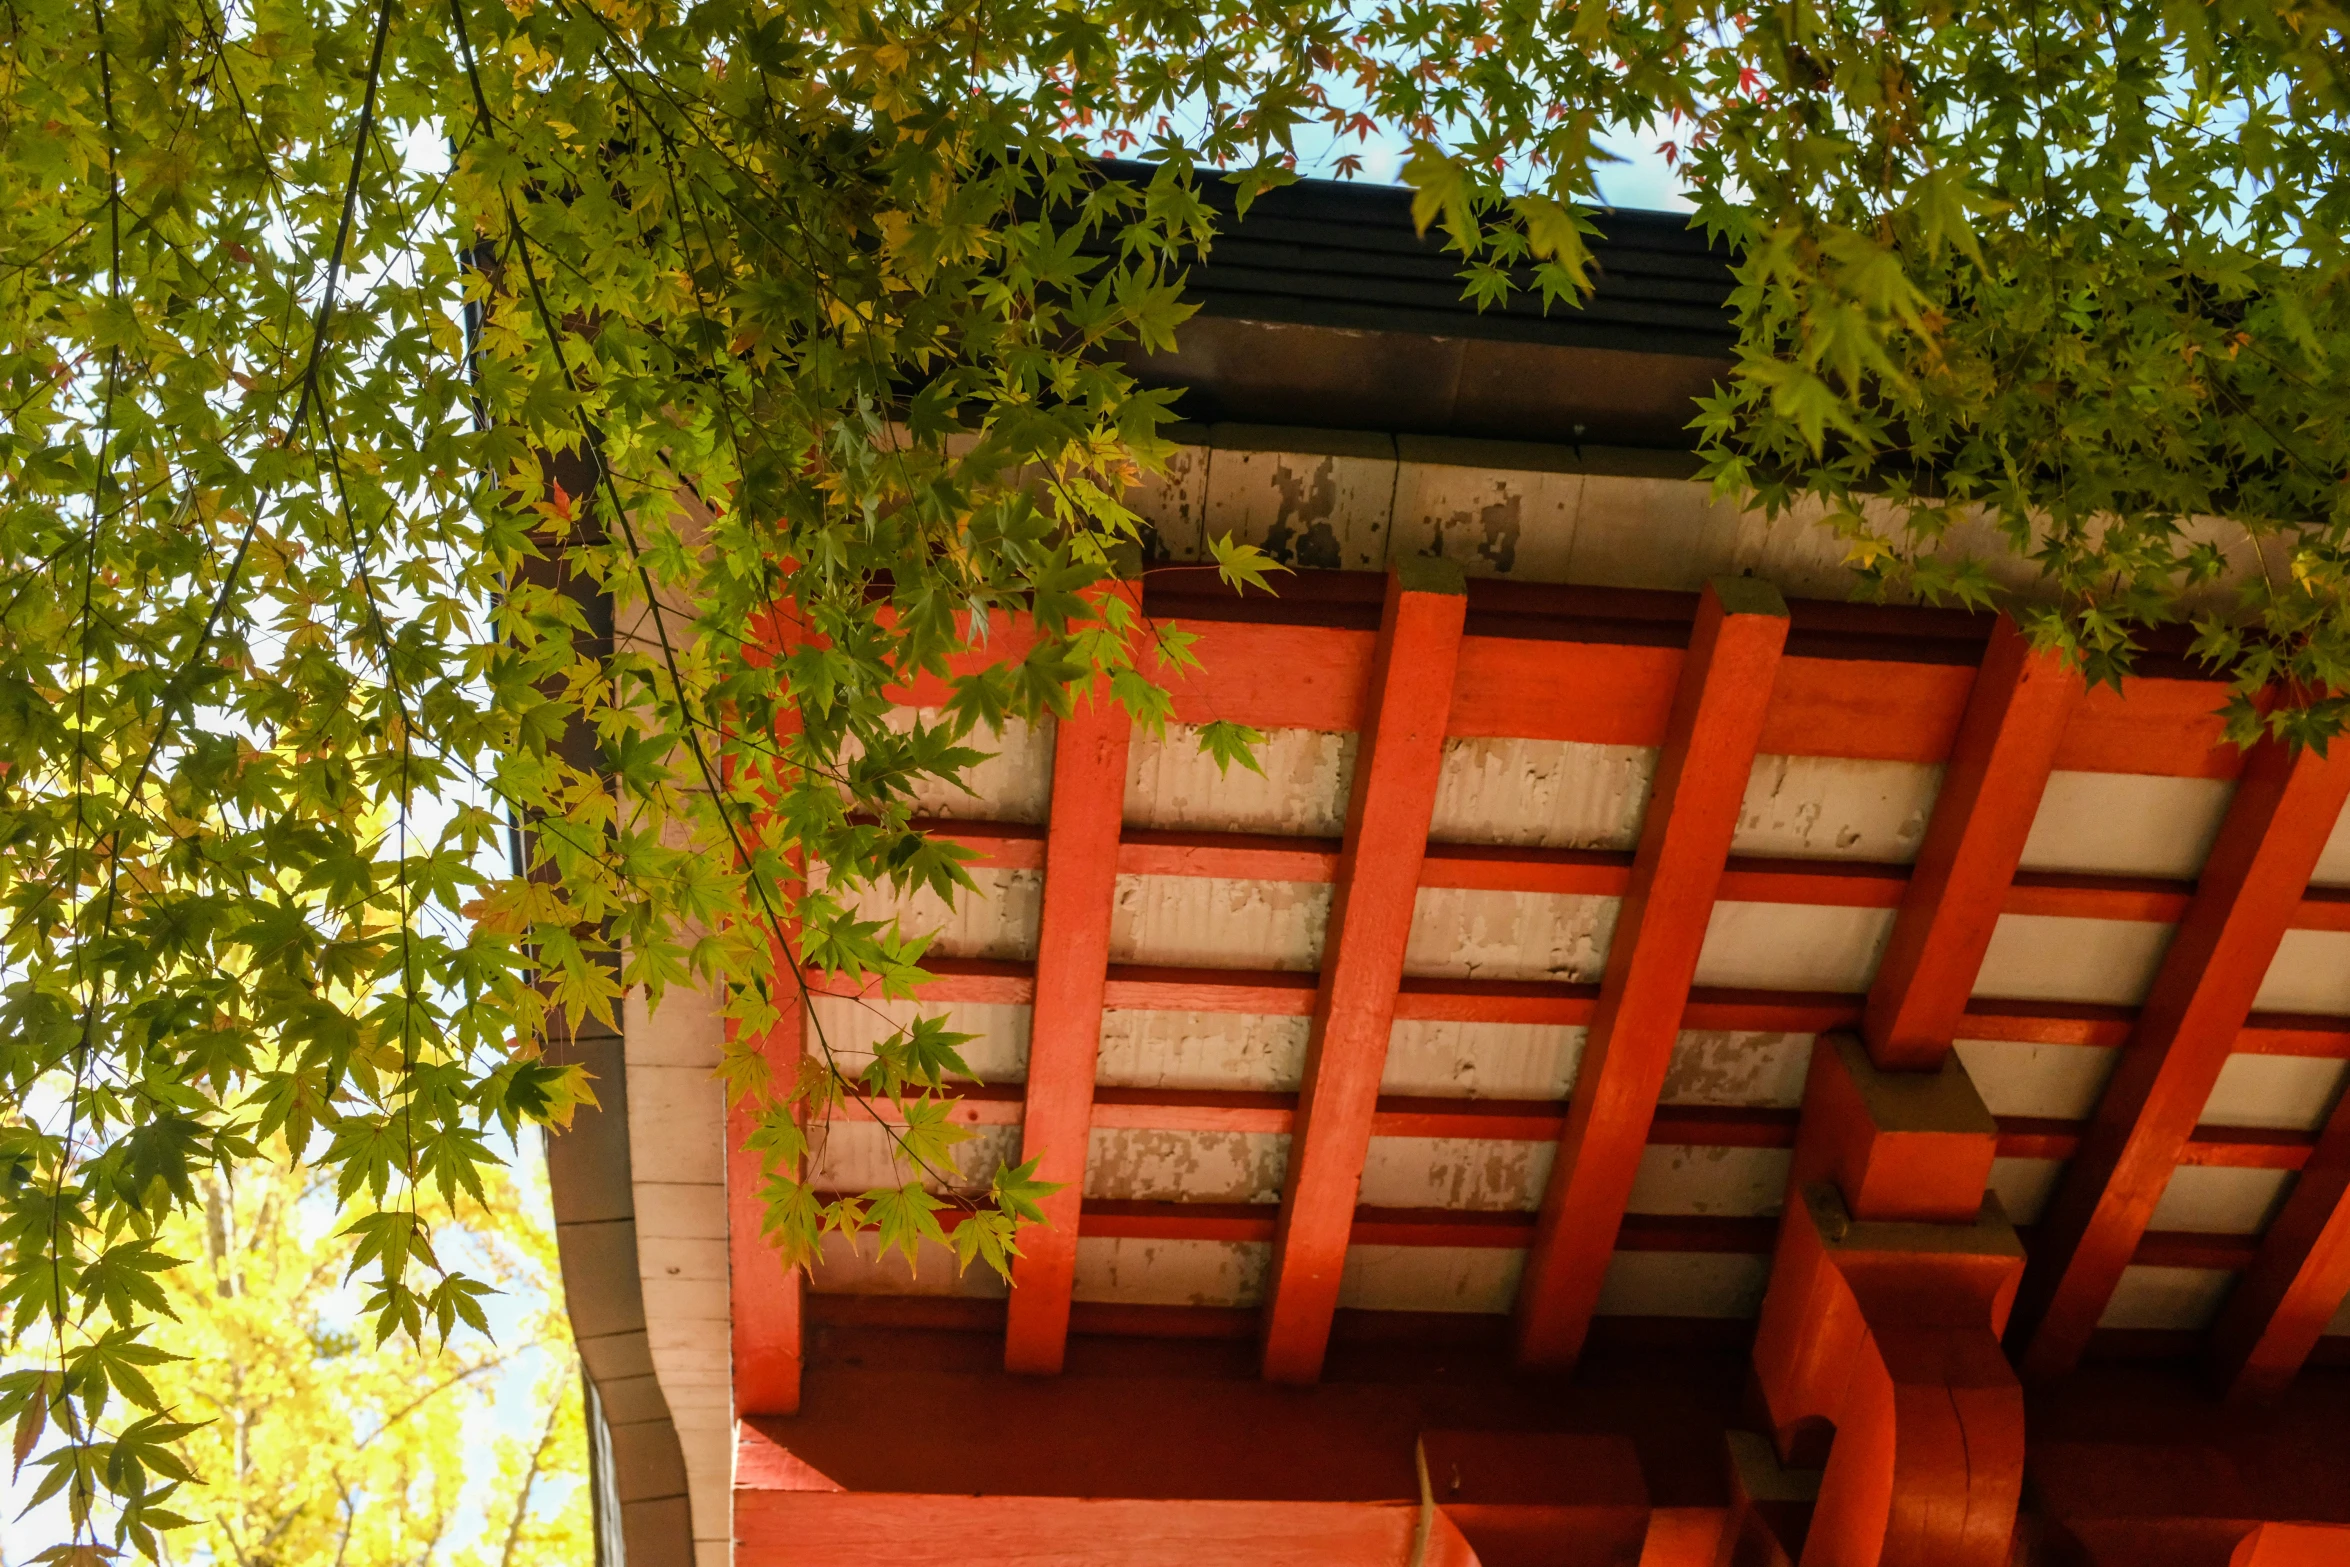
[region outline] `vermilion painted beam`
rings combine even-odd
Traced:
[[[2174,936],[2120,1063],[2036,1237],[2010,1335],[2027,1377],[2059,1375],[2075,1366],[2133,1255],[2238,1035],[2350,789],[2350,755],[2337,748],[2333,760],[2266,742],[2254,748],[2200,880],[2195,901]]]
[[[727,1111],[727,1205],[734,1408],[741,1414],[788,1414],[798,1410],[801,1393],[806,1275],[800,1268],[786,1269],[764,1230],[763,1178],[759,1155],[745,1146],[758,1123],[745,1104],[735,1103]],[[781,1018],[759,1045],[777,1081],[788,1084],[798,1070],[804,1049],[805,1007],[796,986],[778,995]],[[788,957],[776,965],[777,975],[789,980]]]
[[[1721,579],[1703,596],[1671,713],[1629,885],[1622,905],[1558,1153],[1516,1304],[1515,1327],[1519,1359],[1528,1365],[1570,1366],[1580,1352],[1656,1108],[1772,696],[1788,631],[1787,611],[1776,590],[1754,579]]]
[[[1461,645],[1459,699],[1447,724],[1452,735],[1659,745],[1685,654],[1676,647],[1606,641],[1604,632],[1561,626],[1561,637],[1474,634]],[[1760,747],[1766,753],[1939,763],[1948,759],[1967,703],[1974,672],[1919,643],[1915,657],[1904,657],[1897,637],[1858,656],[1788,655]],[[1218,720],[1343,732],[1358,722],[1376,640],[1369,630],[1184,615],[1199,666],[1167,675],[1175,719],[1188,724]],[[2143,676],[2084,694],[2056,759],[2059,769],[2216,778],[2236,777],[2242,756],[2224,737],[2225,682]],[[1028,628],[1015,621],[994,626],[986,648],[950,661],[950,674],[1017,659],[1028,645]],[[943,706],[953,692],[946,680],[926,675],[895,695],[912,706]]]
[[[2350,1095],[2343,1096],[2284,1205],[2263,1236],[2254,1259],[2229,1296],[2212,1331],[2210,1352],[2216,1377],[2232,1399],[2265,1398],[2282,1391],[2294,1378],[2350,1291]]]
[[[1317,976],[1305,973],[1112,965],[1104,996],[1109,1010],[1173,1010],[1285,1016],[1311,1015]],[[1551,982],[1405,979],[1398,994],[1396,1018],[1584,1026],[1596,1010],[1598,986]],[[1682,1027],[1691,1030],[1813,1033],[1858,1026],[1866,998],[1856,995],[1696,987],[1691,992]],[[2137,1015],[2131,1008],[2093,1004],[1978,999],[1967,1005],[1959,1037],[1987,1041],[2114,1047],[2128,1043]],[[2254,1012],[2237,1036],[2238,1053],[2350,1060],[2350,1027],[2339,1017]],[[992,960],[939,958],[926,962],[933,979],[920,992],[925,999],[1026,1005],[1034,995],[1031,965]],[[879,995],[882,983],[875,977],[861,986],[811,971],[810,987],[822,994]]]
[[[1466,604],[1462,572],[1456,563],[1422,557],[1407,561],[1390,574],[1334,890],[1273,1254],[1263,1344],[1263,1374],[1274,1381],[1312,1383],[1320,1374],[1338,1294],[1439,778]]]
[[[1873,1061],[1885,1069],[1934,1071],[1947,1056],[2011,885],[2082,681],[2059,657],[2034,652],[2028,637],[2004,614],[1998,621],[1975,682],[1918,859],[1864,1013],[1862,1035]]]
[[[1104,682],[1098,682],[1057,725],[1023,1121],[1022,1158],[1038,1160],[1037,1177],[1062,1186],[1041,1202],[1045,1220],[1024,1230],[1013,1268],[1005,1351],[1006,1369],[1017,1372],[1056,1374],[1063,1364],[1078,1239],[1077,1217],[1087,1162],[1131,724]]]

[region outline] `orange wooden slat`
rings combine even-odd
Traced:
[[[1959,728],[1932,818],[1869,998],[1861,1036],[1880,1067],[1924,1071],[1936,1070],[1947,1056],[2004,904],[2081,683],[2077,675],[2054,656],[2037,654],[2014,621],[2002,615],[1997,623]]]
[[[1541,1366],[1569,1366],[1579,1354],[1658,1100],[1768,709],[1788,630],[1785,606],[1774,589],[1755,579],[1723,579],[1706,590],[1674,703],[1627,894],[1618,920],[1570,1109],[1515,1309],[1520,1361]]]
[[[2289,1385],[2350,1292],[2350,1095],[2342,1097],[2283,1206],[2262,1237],[2254,1257],[2226,1301],[2211,1333],[2210,1352],[2217,1377],[2233,1398],[2266,1398]]]
[[[1059,723],[1056,734],[1023,1124],[1022,1160],[1037,1160],[1036,1177],[1062,1186],[1040,1202],[1044,1221],[1025,1230],[1013,1268],[1005,1351],[1007,1371],[1051,1374],[1062,1368],[1076,1255],[1077,1211],[1085,1176],[1105,987],[1131,721],[1102,680]]]
[[[1304,1383],[1319,1377],[1344,1266],[1349,1223],[1368,1145],[1439,776],[1466,608],[1461,571],[1454,563],[1418,557],[1391,571],[1336,879],[1271,1265],[1263,1354],[1263,1372],[1269,1380]]]
[[[2174,936],[2122,1059],[2040,1228],[2010,1334],[2025,1374],[2043,1378],[2075,1366],[2132,1255],[2247,1019],[2254,999],[2350,789],[2350,754],[2329,760],[2266,741],[2254,749],[2203,872],[2193,904]]]

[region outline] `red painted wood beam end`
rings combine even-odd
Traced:
[[[2120,1063],[2039,1230],[2009,1339],[2028,1378],[2060,1375],[2076,1365],[2141,1239],[2224,1066],[2350,789],[2350,752],[2337,748],[2331,760],[2264,741],[2252,751],[2186,917],[2178,927]]]
[[[2350,1292],[2350,1094],[2340,1100],[2285,1204],[2261,1240],[2253,1260],[2231,1292],[2212,1331],[2208,1350],[2216,1380],[2231,1400],[2273,1398],[2292,1381]]]
[[[1022,1230],[1008,1307],[1005,1364],[1013,1372],[1053,1374],[1063,1365],[1076,1258],[1079,1211],[1087,1163],[1131,729],[1130,717],[1112,698],[1106,682],[1096,682],[1057,726],[1023,1122],[1022,1159],[1039,1159],[1037,1177],[1062,1185],[1041,1203],[1045,1220]]]
[[[805,1270],[786,1267],[765,1235],[760,1157],[744,1145],[756,1127],[756,1117],[746,1105],[734,1104],[727,1111],[727,1201],[733,1389],[737,1415],[782,1415],[796,1412],[800,1406],[806,1283]],[[790,1082],[804,1051],[805,1008],[795,988],[782,999],[782,1016],[760,1045],[778,1082]],[[788,975],[786,963],[778,962],[777,974]]]
[[[1647,1138],[1764,727],[1788,631],[1787,609],[1774,587],[1753,578],[1718,579],[1704,593],[1676,693],[1633,867],[1514,1316],[1518,1355],[1526,1365],[1565,1368],[1579,1355]]]
[[[2080,676],[2054,655],[2034,652],[2027,635],[2003,614],[1998,621],[1976,680],[1927,832],[1864,1014],[1863,1035],[1872,1057],[1881,1067],[1930,1071],[1948,1055],[2011,884],[2081,686]]]
[[[1318,1379],[1337,1302],[1435,800],[1465,618],[1465,582],[1457,563],[1419,556],[1391,571],[1360,740],[1273,1252],[1262,1352],[1265,1377],[1303,1384]]]

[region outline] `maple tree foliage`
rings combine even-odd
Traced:
[[[1138,390],[1121,356],[1167,347],[1184,319],[1183,267],[1215,238],[1207,180],[1251,197],[1286,180],[1301,132],[1401,138],[1418,219],[1459,253],[1466,293],[1572,308],[1589,287],[1595,167],[1610,127],[1655,127],[1735,266],[1738,362],[1691,417],[1714,481],[1764,509],[1811,508],[1883,592],[2011,605],[2094,678],[2117,678],[2155,626],[2197,616],[2197,648],[2236,681],[2235,733],[2321,742],[2342,724],[2344,519],[2343,68],[2339,11],[2249,4],[1700,4],[1685,0],[888,4],[743,0],[16,0],[0,30],[0,878],[0,1304],[18,1370],[0,1383],[0,1416],[73,1454],[118,1541],[149,1548],[198,1434],[152,1373],[180,1262],[166,1238],[210,1177],[273,1148],[333,1182],[379,1331],[429,1342],[479,1322],[484,1283],[435,1238],[495,1172],[502,1133],[565,1121],[595,1085],[541,1053],[548,1027],[691,984],[721,998],[729,1093],[753,1113],[774,1243],[806,1260],[830,1227],[911,1249],[946,1232],[966,1264],[1004,1266],[1040,1188],[1014,1167],[977,1198],[939,1192],[958,1040],[934,1022],[778,1074],[764,1048],[805,965],[912,992],[924,943],[865,911],[868,892],[968,889],[960,852],[915,830],[914,799],[965,774],[1003,723],[1061,712],[1088,680],[1155,724],[1187,640],[1107,588],[1143,531],[1125,496],[1164,455],[1169,394]],[[893,1099],[904,1185],[841,1197],[811,1187],[807,1126],[873,1097]],[[947,702],[906,721],[891,693],[942,680]],[[1265,557],[1222,542],[1226,578],[1263,583]],[[1148,175],[1111,177],[1102,150],[1149,159]]]

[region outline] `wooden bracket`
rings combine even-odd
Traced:
[[[1954,1057],[1933,1073],[1885,1073],[1850,1036],[1831,1036],[1815,1049],[1794,1165],[1795,1176],[1753,1354],[1779,1453],[1789,1458],[1825,1425],[1834,1432],[1802,1557],[1803,1567],[2004,1567],[2021,1491],[2024,1448],[2023,1393],[1998,1341],[2023,1271],[2023,1248],[1985,1182],[1997,1129]]]

